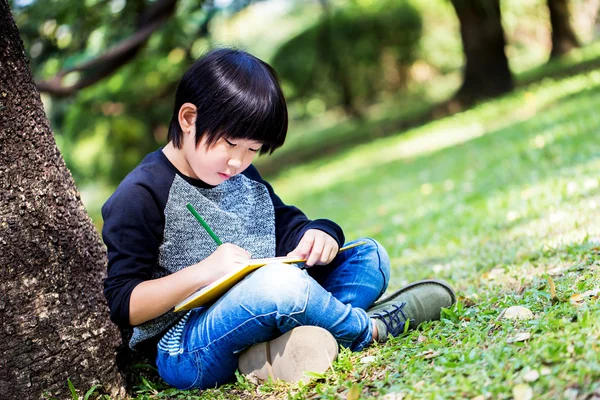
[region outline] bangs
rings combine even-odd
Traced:
[[[288,122],[287,106],[275,72],[268,64],[245,52],[236,50],[220,49],[211,52],[197,61],[185,74],[177,90],[176,111],[186,101],[192,102],[197,107],[196,128],[196,146],[204,137],[206,145],[210,147],[222,137],[234,139],[245,139],[263,143],[260,154],[268,154],[283,145],[287,134]],[[173,136],[176,145],[180,142]]]
[[[221,137],[236,139],[246,139],[263,143],[260,154],[270,154],[277,148],[283,145],[286,137],[288,122],[287,109],[285,100],[278,87],[273,84],[271,76],[261,68],[239,68],[231,73],[230,79],[215,79],[220,85],[220,95],[204,109],[198,109],[198,116],[196,122],[196,132],[203,132],[207,145],[212,145]],[[201,137],[195,142],[198,144]]]

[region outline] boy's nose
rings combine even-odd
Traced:
[[[241,167],[242,161],[236,158],[230,158],[228,162],[228,165],[232,168],[233,168],[237,169]]]

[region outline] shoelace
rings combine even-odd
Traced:
[[[381,320],[385,325],[387,329],[387,333],[395,337],[404,332],[404,328],[405,324],[409,319],[403,311],[403,309],[406,304],[404,301],[400,305],[394,304],[391,305],[392,309],[390,310],[382,310],[381,312],[375,313],[372,316]],[[401,315],[402,321],[400,318]]]

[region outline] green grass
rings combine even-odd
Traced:
[[[571,297],[600,287],[600,70],[567,78],[546,80],[470,110],[391,137],[384,138],[322,160],[288,170],[272,183],[283,200],[301,207],[311,218],[328,217],[340,223],[349,239],[372,235],[386,246],[392,260],[393,272],[390,291],[416,279],[437,278],[448,280],[457,290],[461,301],[438,322],[423,324],[418,330],[359,353],[343,351],[330,373],[305,385],[268,384],[256,386],[239,376],[238,382],[215,390],[182,392],[149,382],[140,386],[138,399],[159,398],[219,399],[242,398],[269,399],[333,399],[350,397],[367,399],[512,398],[515,385],[524,384],[531,388],[535,399],[573,398],[584,399],[594,393],[600,396],[600,329],[598,297],[591,297],[575,303]],[[532,320],[514,321],[498,318],[502,310],[513,305],[525,306],[535,314]],[[530,340],[510,343],[517,333],[529,332]],[[550,281],[556,285],[556,298],[551,294]],[[540,377],[530,382],[533,369]]]

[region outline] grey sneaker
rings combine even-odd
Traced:
[[[378,330],[377,341],[382,342],[387,340],[388,335],[397,336],[404,332],[407,321],[410,329],[415,329],[421,322],[440,319],[441,309],[451,307],[456,301],[456,296],[453,290],[447,283],[437,280],[422,280],[410,284],[373,304],[367,311],[370,318],[374,319]]]
[[[274,380],[279,379],[288,382],[297,382],[301,380],[309,380],[304,377],[304,372],[312,372],[321,373],[326,371],[337,357],[338,353],[338,346],[337,342],[330,332],[322,328],[314,326],[301,326],[295,328],[279,337],[267,342],[259,343],[250,347],[241,353],[238,364],[239,372],[245,375],[252,374],[261,381],[265,381],[270,377]]]

